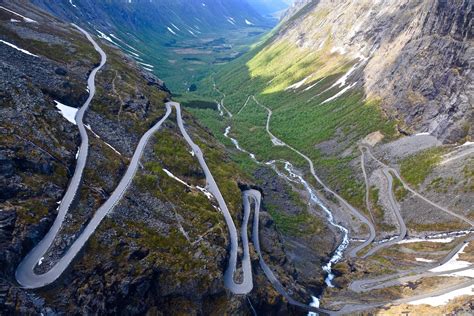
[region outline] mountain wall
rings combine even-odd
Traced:
[[[428,132],[447,142],[453,142],[473,135],[473,76],[472,67],[474,50],[473,43],[473,2],[468,0],[448,1],[439,0],[395,1],[378,1],[374,0],[354,1],[299,1],[286,17],[287,21],[282,25],[278,34],[270,45],[283,41],[291,42],[300,49],[316,52],[326,49],[352,60],[366,59],[363,66],[353,73],[352,81],[362,82],[367,97],[380,99],[384,111],[390,116],[400,121],[400,128],[409,132]]]
[[[122,0],[100,1],[95,0],[75,1],[62,0],[53,2],[41,0],[32,0],[36,5],[66,20],[77,21],[87,21],[99,28],[107,28],[111,31],[121,28],[128,28],[131,33],[139,33],[146,29],[151,29],[155,32],[167,33],[168,26],[177,34],[183,37],[193,37],[192,32],[196,34],[224,29],[235,29],[247,25],[246,20],[256,25],[268,25],[269,22],[253,9],[246,1],[232,0],[225,1],[221,0],[204,1],[198,0],[161,0],[157,1],[141,0],[128,1]],[[173,33],[169,32],[169,37],[173,37]]]

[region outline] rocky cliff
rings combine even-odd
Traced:
[[[348,59],[363,60],[363,64],[352,75],[350,79],[362,85],[368,98],[381,99],[381,105],[388,115],[399,120],[401,129],[407,132],[428,132],[447,142],[454,142],[473,135],[473,75],[472,71],[473,41],[473,2],[468,0],[452,1],[347,1],[323,1],[298,1],[286,17],[287,21],[281,27],[278,35],[274,42],[285,41],[293,43],[301,49],[307,49],[316,53],[322,50],[327,49]]]

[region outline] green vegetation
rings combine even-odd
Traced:
[[[463,171],[463,175],[465,180],[464,182],[463,191],[467,193],[468,192],[474,192],[474,159],[470,158],[464,167],[462,171]]]
[[[290,215],[285,213],[281,211],[275,206],[267,203],[266,208],[272,217],[278,230],[285,234],[293,236],[302,236],[316,234],[321,232],[322,222],[321,220],[310,214],[306,210],[296,215]]]
[[[201,88],[201,80],[211,74],[222,65],[234,60],[247,51],[252,43],[256,42],[264,32],[268,32],[268,28],[252,26],[247,28],[243,27],[235,30],[229,29],[201,29],[202,35],[197,37],[187,34],[176,36],[166,32],[157,32],[155,28],[137,25],[137,29],[132,33],[141,40],[136,41],[134,36],[132,46],[140,52],[140,58],[144,59],[145,63],[153,65],[155,74],[161,79],[165,81],[168,88],[175,93],[185,95]],[[121,25],[116,25],[119,29],[116,35],[124,39],[130,38],[129,29]],[[183,21],[184,25],[190,21]]]
[[[445,153],[446,149],[443,147],[436,147],[421,152],[404,159],[401,162],[401,176],[409,183],[413,185],[417,186],[424,182],[426,178],[431,172],[438,162],[439,163],[441,160],[441,156]]]
[[[14,31],[0,24],[0,33],[20,47],[34,54],[44,56],[59,63],[71,62],[79,60],[88,62],[89,63],[96,62],[99,58],[98,54],[91,45],[89,41],[82,34],[76,33],[72,33],[44,23],[39,26],[41,28],[41,32],[51,35],[55,35],[69,40],[70,41],[69,45],[53,44],[47,41],[41,41],[28,38],[24,38],[20,36]],[[75,52],[71,54],[71,48],[74,48]]]
[[[190,149],[180,133],[175,123],[169,122],[166,128],[157,133],[155,139],[154,154],[156,158],[145,164],[145,172],[137,176],[136,183],[142,190],[151,192],[162,201],[170,201],[184,211],[180,214],[185,218],[193,218],[194,226],[199,227],[205,226],[209,228],[219,223],[220,214],[213,208],[209,200],[198,189],[189,189],[183,184],[172,178],[164,172],[163,168],[167,169],[175,176],[191,185],[204,187],[206,183],[204,175],[196,157],[191,156]],[[214,140],[204,131],[185,113],[184,118],[188,129],[193,132],[193,140],[202,150],[208,165],[222,193],[231,213],[236,217],[242,210],[241,192],[238,186],[239,182],[248,182],[247,177],[231,162],[224,156],[220,147],[216,145]]]
[[[185,101],[180,104],[186,108],[190,108],[205,109],[217,110],[217,105],[215,102],[211,101],[196,100],[193,100],[189,101]]]
[[[117,121],[126,128],[128,132],[141,136],[165,113],[164,101],[168,96],[167,92],[156,88],[150,88],[147,81],[140,72],[140,69],[132,67],[125,62],[121,54],[116,50],[104,45],[102,46],[107,55],[107,63],[96,79],[98,84],[96,94],[91,104],[91,109],[113,121]],[[126,106],[123,100],[132,100],[140,106],[146,111],[146,116],[134,107]],[[112,89],[106,89],[103,87],[112,87]],[[142,100],[148,100],[147,104]]]
[[[191,184],[205,186],[205,176],[196,158],[191,155],[191,151],[181,134],[175,133],[169,130],[164,130],[156,134],[155,139],[154,153],[157,159],[147,163],[146,168],[156,173],[158,169],[165,168],[175,175],[179,175],[181,179]]]
[[[457,230],[466,228],[466,223],[460,220],[456,220],[454,221],[446,222],[428,223],[424,223],[414,222],[412,221],[407,223],[407,227],[410,229],[420,232],[425,231],[438,231],[440,232]]]
[[[385,231],[390,231],[395,229],[395,225],[389,225],[384,223],[384,211],[381,205],[378,203],[379,199],[379,189],[373,186],[369,188],[369,200],[371,204],[372,210],[376,224],[380,230]]]
[[[391,172],[393,180],[393,188],[396,200],[400,202],[404,200],[408,194],[409,192],[410,191],[406,190],[403,184],[398,177],[397,177]]]
[[[428,186],[428,190],[433,190],[438,193],[447,193],[449,188],[454,186],[456,184],[456,180],[452,177],[445,178],[439,177],[435,178],[435,180],[434,178]]]

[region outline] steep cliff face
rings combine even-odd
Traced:
[[[472,125],[473,121],[473,75],[472,70],[473,42],[473,3],[469,1],[327,1],[297,1],[294,10],[289,13],[277,36],[270,45],[275,45],[281,42],[292,42],[297,48],[316,54],[325,50],[341,55],[345,61],[352,60],[361,64],[351,74],[350,81],[362,85],[368,98],[381,99],[381,105],[388,115],[401,121],[401,128],[409,132],[428,132],[448,142],[460,140],[467,136],[473,137]],[[327,63],[335,63],[334,59],[328,58]]]

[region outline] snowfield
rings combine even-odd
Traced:
[[[78,111],[78,109],[76,108],[65,105],[57,101],[53,101],[56,103],[56,107],[59,111],[62,116],[67,120],[72,123],[72,124],[77,125],[75,118]]]
[[[2,40],[0,40],[0,43],[2,43],[21,52],[28,55],[35,57],[40,57],[37,55],[33,54],[30,52],[24,49],[22,49],[15,45],[6,41]]]
[[[24,22],[29,23],[38,23],[38,22],[34,20],[24,16],[16,12],[4,7],[5,6],[0,6],[0,8],[17,16],[21,17],[24,21]]]
[[[443,295],[431,297],[410,302],[409,304],[412,305],[423,305],[440,306],[448,304],[451,299],[465,295],[474,295],[474,285],[473,285],[457,290],[451,292]]]

